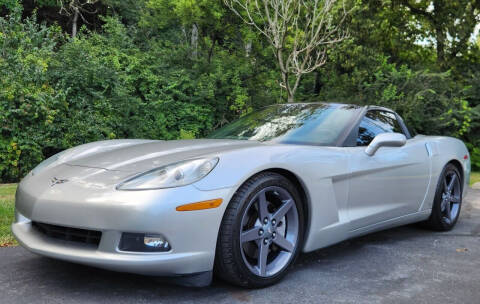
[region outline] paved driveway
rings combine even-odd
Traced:
[[[197,303],[369,303],[480,303],[480,190],[470,190],[463,207],[461,219],[453,231],[446,233],[435,233],[411,226],[394,229],[351,240],[329,248],[302,255],[289,275],[280,284],[261,290],[246,290],[215,281],[211,287],[199,289],[179,287],[158,279],[127,274],[120,274],[45,258],[34,255],[21,248],[0,248],[0,303]]]

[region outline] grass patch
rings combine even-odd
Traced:
[[[470,179],[470,185],[471,187],[474,183],[479,182],[480,182],[480,172],[471,172]]]
[[[11,232],[10,224],[14,221],[14,198],[17,184],[0,184],[0,247],[18,245]]]

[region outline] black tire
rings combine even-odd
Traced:
[[[304,215],[301,197],[295,187],[288,179],[281,175],[273,172],[264,172],[256,175],[245,182],[237,191],[232,198],[226,210],[222,220],[217,243],[215,263],[215,274],[222,279],[236,285],[249,288],[261,288],[274,284],[283,278],[300,253],[303,244],[304,226]],[[289,262],[280,272],[268,277],[256,275],[251,271],[242,257],[242,250],[240,241],[240,237],[242,226],[242,219],[250,201],[254,200],[255,196],[264,189],[272,186],[284,188],[293,197],[298,213],[298,237],[290,258]]]
[[[448,231],[452,229],[455,225],[458,220],[460,213],[461,209],[462,201],[463,184],[461,179],[461,175],[457,167],[451,163],[448,163],[444,168],[440,176],[437,184],[436,191],[432,208],[431,214],[428,220],[424,222],[425,226],[431,229],[438,231]],[[459,181],[459,186],[458,193],[459,197],[458,210],[456,213],[455,217],[450,220],[445,219],[444,211],[442,211],[442,202],[443,198],[442,196],[445,191],[445,185],[444,180],[449,176],[453,176],[454,173]]]

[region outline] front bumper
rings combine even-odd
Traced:
[[[120,233],[113,231],[103,233],[101,244],[98,248],[72,242],[58,240],[44,236],[33,228],[30,221],[12,224],[12,232],[21,245],[32,252],[49,257],[96,267],[110,270],[150,275],[178,275],[195,273],[209,271],[211,267],[204,267],[211,264],[211,254],[205,251],[177,253],[138,253],[114,252],[115,245],[105,250],[101,249],[107,244],[114,244],[118,242]]]
[[[16,196],[16,206],[17,220],[12,226],[12,232],[22,246],[35,253],[54,258],[111,270],[149,275],[168,276],[179,276],[209,272],[213,269],[217,236],[224,211],[233,193],[230,188],[202,191],[192,185],[178,188],[142,191],[118,191],[114,189],[83,189],[78,185],[65,183],[41,192],[30,186],[28,179],[19,185]],[[171,250],[167,252],[125,252],[118,249],[121,236],[123,232],[142,233],[157,233],[163,235],[171,245]],[[102,231],[102,236],[98,246],[56,239],[43,234],[32,226],[32,221],[68,227]],[[178,205],[222,197],[223,201],[221,207],[205,210],[180,212],[175,210]]]

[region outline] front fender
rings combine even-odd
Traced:
[[[214,189],[227,188],[238,189],[244,182],[257,173],[271,169],[281,169],[289,171],[296,176],[304,188],[307,197],[308,219],[304,251],[310,251],[330,243],[339,237],[335,229],[328,234],[324,233],[326,227],[333,227],[346,220],[343,216],[346,207],[348,188],[348,156],[342,148],[332,147],[300,146],[290,145],[267,145],[260,147],[255,147],[234,151],[220,155],[220,160],[216,168],[206,177],[194,185],[198,188],[205,191]],[[346,235],[347,230],[340,232]]]

